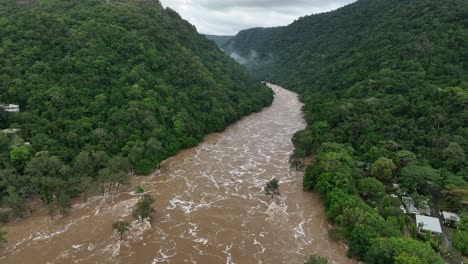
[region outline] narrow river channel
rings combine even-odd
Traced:
[[[291,169],[288,161],[293,149],[291,138],[296,131],[303,129],[305,125],[297,95],[276,85],[269,85],[276,93],[274,105],[248,117],[229,127],[224,133],[210,135],[197,147],[183,151],[162,163],[162,172],[155,172],[152,176],[134,178],[130,186],[122,189],[121,193],[92,198],[85,204],[77,203],[67,216],[50,219],[43,208],[25,220],[6,226],[8,242],[0,259],[0,263],[123,263],[229,263],[304,263],[305,256],[315,253],[327,257],[331,263],[355,263],[347,259],[345,246],[329,240],[327,235],[329,228],[318,194],[302,193],[302,174]],[[134,221],[131,215],[132,208],[139,198],[130,193],[138,184],[154,197],[156,213],[151,223]],[[119,219],[133,221],[131,230],[125,234],[122,243],[113,232],[111,224]],[[275,176],[280,182],[281,196],[275,197],[275,204],[264,193],[264,185]]]

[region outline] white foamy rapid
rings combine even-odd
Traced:
[[[147,177],[134,178],[131,185],[117,193],[89,199],[88,203],[78,203],[68,216],[50,220],[44,212],[39,212],[24,221],[7,226],[10,240],[1,263],[198,263],[303,263],[305,256],[315,253],[325,256],[335,263],[352,263],[346,258],[344,246],[327,240],[329,227],[317,194],[302,193],[302,174],[290,169],[289,158],[293,149],[291,139],[294,133],[304,128],[305,124],[296,94],[274,85],[269,86],[277,93],[273,105],[263,111],[244,118],[222,133],[210,135],[197,147],[183,151],[163,163],[161,171]],[[140,186],[157,200],[154,205],[156,212],[151,222],[133,220],[131,213],[140,196],[133,193],[136,186]],[[133,225],[121,241],[111,228],[112,222],[128,219]],[[272,201],[270,196],[264,195],[264,185],[273,178],[279,179],[281,194]]]

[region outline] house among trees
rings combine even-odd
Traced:
[[[461,219],[459,215],[455,213],[443,211],[442,210],[441,215],[443,219],[443,223],[448,226],[455,227],[456,227],[457,224]]]
[[[5,112],[20,112],[20,110],[19,105],[13,104],[0,104],[0,110],[4,111]]]
[[[442,230],[440,222],[438,218],[431,217],[420,215],[416,215],[416,224],[419,232],[422,233],[430,233],[433,235],[438,234],[442,234]]]

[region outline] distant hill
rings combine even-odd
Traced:
[[[256,78],[277,83],[300,93],[309,127],[295,136],[296,151],[292,160],[296,166],[301,166],[301,157],[313,155],[316,162],[307,169],[303,185],[306,190],[314,189],[320,192],[324,200],[328,216],[341,226],[350,246],[349,254],[371,263],[390,263],[398,260],[414,258],[421,262],[440,263],[440,259],[423,258],[420,252],[405,252],[395,249],[399,246],[425,248],[417,243],[389,238],[399,236],[390,221],[402,221],[399,199],[369,197],[367,189],[371,183],[373,187],[383,188],[382,181],[387,187],[387,195],[391,194],[391,183],[400,184],[407,194],[416,197],[430,197],[431,207],[466,213],[468,201],[468,174],[466,158],[468,147],[468,1],[462,0],[434,1],[430,0],[361,0],[334,11],[300,18],[288,26],[273,28],[256,28],[242,31],[223,46],[225,52],[245,66]],[[467,255],[468,226],[464,225],[454,237],[456,247]],[[390,173],[385,177],[376,169],[385,163]],[[360,213],[364,213],[362,220],[357,220]]]
[[[211,35],[205,34],[204,36],[208,39],[214,41],[217,46],[221,48],[223,46],[230,40],[235,36],[229,36],[215,35]]]

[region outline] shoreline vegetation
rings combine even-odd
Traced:
[[[256,78],[278,84],[298,92],[303,103],[308,127],[294,136],[295,151],[291,159],[292,167],[305,169],[304,190],[319,192],[326,209],[327,218],[338,226],[329,234],[334,239],[347,242],[349,257],[370,263],[460,263],[463,259],[462,254],[468,257],[468,175],[466,155],[468,150],[467,132],[468,78],[467,72],[468,36],[465,13],[468,9],[468,1],[454,0],[437,3],[427,0],[403,1],[361,0],[332,12],[300,18],[288,26],[272,28],[256,28],[243,31],[223,45],[223,50],[244,65]],[[440,218],[439,211],[447,211],[459,214],[462,218],[456,228],[443,225],[443,233],[433,236],[419,233],[420,226],[416,224],[414,214],[407,211],[415,208],[420,213]],[[303,164],[304,158],[312,163]]]
[[[92,190],[103,194],[115,191],[130,181],[130,175],[147,175],[157,168],[160,162],[184,149],[196,146],[208,134],[221,131],[244,116],[259,111],[271,104],[273,97],[271,89],[251,78],[243,68],[230,59],[212,43],[196,32],[195,28],[169,8],[164,9],[158,1],[106,1],[102,0],[70,1],[30,1],[0,0],[0,34],[2,41],[0,54],[0,102],[19,104],[21,112],[15,113],[0,111],[0,199],[1,203],[0,222],[5,223],[12,219],[22,218],[33,212],[29,200],[38,196],[50,215],[64,214],[72,207],[72,199],[81,196],[85,202]]]

